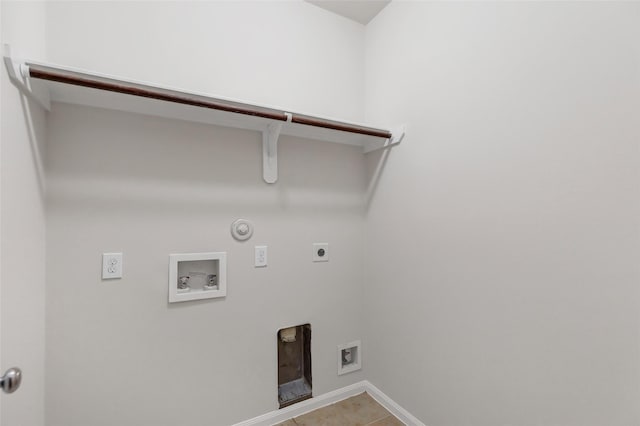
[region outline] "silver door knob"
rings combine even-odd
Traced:
[[[6,393],[12,393],[18,389],[21,383],[22,377],[22,373],[20,369],[16,367],[8,369],[5,373],[0,379],[0,388]]]

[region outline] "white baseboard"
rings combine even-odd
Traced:
[[[427,426],[415,417],[368,381],[364,381],[366,392],[386,409],[406,425],[409,426]]]
[[[272,426],[290,419],[348,398],[366,391],[372,397],[386,409],[404,423],[408,426],[426,426],[372,384],[365,380],[312,398],[282,409],[273,411],[251,419],[238,423],[232,426]]]

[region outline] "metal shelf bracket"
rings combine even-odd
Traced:
[[[262,131],[263,149],[263,178],[266,183],[272,184],[278,181],[278,140],[284,123],[279,121],[274,121],[267,126],[267,128]],[[284,112],[287,118],[286,122],[289,123],[292,121],[292,113]]]
[[[392,136],[389,138],[379,143],[374,144],[370,144],[364,147],[363,152],[367,153],[380,150],[389,148],[399,144],[404,138],[406,131],[406,125],[403,124],[395,127],[391,131]]]
[[[282,129],[282,123],[275,122],[268,125],[266,129],[262,131],[263,147],[263,178],[266,183],[274,184],[278,178],[278,166],[277,159],[278,141],[281,129]]]
[[[51,104],[48,90],[44,87],[33,85],[29,77],[29,67],[22,62],[17,61],[13,58],[10,46],[8,44],[4,44],[3,49],[3,58],[5,66],[7,70],[10,81],[16,86],[21,93],[30,99],[33,100],[48,111],[51,109]]]

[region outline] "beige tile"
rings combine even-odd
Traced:
[[[297,426],[293,419],[291,419],[284,422],[280,423],[274,426]]]
[[[390,415],[381,420],[374,422],[367,426],[406,426],[402,422],[395,417],[391,415]]]
[[[365,392],[335,404],[341,414],[349,421],[343,425],[356,426],[362,426],[367,425],[375,421],[380,420],[390,415],[390,413],[379,404],[370,396]]]
[[[351,424],[341,411],[334,404],[326,407],[316,410],[298,417],[294,418],[295,424],[298,426],[346,426]]]

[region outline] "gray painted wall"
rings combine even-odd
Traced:
[[[497,425],[631,426],[640,424],[639,281],[639,205],[640,7],[639,3],[580,2],[479,3],[393,2],[366,28],[367,119],[409,123],[406,142],[390,153],[367,217],[365,253],[365,348],[368,379],[430,426]]]
[[[59,104],[49,116],[49,145],[48,168],[50,188],[47,207],[47,422],[53,426],[90,425],[228,425],[277,408],[277,360],[276,331],[284,326],[311,323],[314,393],[321,394],[363,379],[361,372],[337,377],[337,345],[358,338],[361,332],[362,216],[363,158],[358,148],[283,137],[280,146],[280,181],[276,187],[263,183],[261,173],[261,142],[258,133]],[[168,255],[172,253],[226,251],[228,258],[227,298],[168,304]],[[101,282],[101,256],[102,252],[124,252],[124,279]],[[229,225],[239,217],[252,219],[256,228],[251,241],[238,243],[231,237]],[[331,262],[311,263],[311,243],[330,241]],[[254,269],[254,244],[269,246],[268,267]]]
[[[337,345],[361,338],[363,196],[365,185],[364,156],[355,147],[282,137],[279,146],[280,181],[274,186],[262,181],[261,137],[259,133],[58,104],[49,116],[47,232],[47,420],[49,426],[149,425],[220,426],[232,424],[277,408],[276,332],[279,328],[309,322],[312,326],[314,394],[321,394],[363,379],[362,372],[337,377]],[[48,6],[47,36],[50,61],[157,83],[351,119],[361,119],[364,27],[303,2],[99,2],[83,3],[55,2]],[[223,251],[228,252],[228,293],[227,299],[167,304],[168,257],[169,253]],[[101,252],[124,252],[124,278],[119,281],[101,282]],[[238,244],[230,235],[229,225],[237,218],[251,219],[256,227],[252,240]],[[330,242],[330,263],[311,263],[311,243]],[[268,245],[268,268],[253,267],[254,245]]]
[[[363,379],[362,372],[337,377],[337,345],[361,337],[363,195],[365,186],[364,157],[355,147],[282,137],[279,146],[280,181],[273,186],[262,181],[262,147],[259,133],[58,104],[49,116],[47,232],[47,418],[49,426],[98,425],[228,425],[277,408],[276,333],[279,328],[309,322],[312,326],[314,394],[321,394]],[[47,36],[50,61],[136,79],[351,119],[361,119],[364,28],[304,2],[54,2],[48,6]],[[168,254],[225,250],[229,254],[227,299],[167,304]],[[102,252],[124,252],[124,279],[102,283],[100,277]],[[253,220],[256,232],[250,242],[238,243],[230,237],[229,226],[237,217]],[[311,243],[330,242],[331,262],[311,263]],[[254,245],[268,245],[268,268],[253,267]]]
[[[39,107],[26,100],[10,82],[3,63],[1,72],[0,143],[0,328],[0,371],[16,366],[23,370],[23,382],[19,391],[10,395],[0,393],[0,424],[8,426],[40,426],[44,424],[45,268],[45,218],[43,192],[42,160],[46,138],[44,113]],[[4,2],[0,2],[0,46],[7,42],[19,53],[41,60],[45,54],[44,38],[45,8],[42,2]]]

